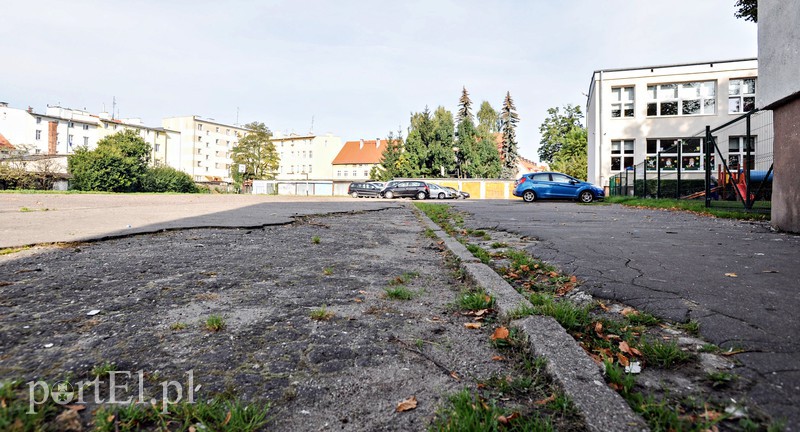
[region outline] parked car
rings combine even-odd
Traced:
[[[456,199],[465,199],[470,197],[469,193],[463,191],[457,190],[451,187],[447,187],[444,189],[448,189],[453,194],[453,198]]]
[[[433,183],[427,183],[429,187],[429,196],[432,200],[433,198],[440,199],[450,199],[456,197],[456,193],[452,190],[438,185]]]
[[[430,195],[430,191],[429,187],[425,182],[409,180],[405,181],[389,181],[380,193],[380,196],[389,199],[401,197],[410,197],[418,199],[427,199]]]
[[[574,199],[584,203],[587,203],[604,198],[604,190],[590,183],[582,181],[562,173],[554,172],[543,172],[539,173],[531,173],[523,175],[515,184],[514,196],[522,197],[525,202],[531,202],[541,199]]]
[[[383,185],[382,183],[372,182],[352,182],[348,187],[348,194],[354,198],[363,197],[378,197],[382,189]]]

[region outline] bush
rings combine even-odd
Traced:
[[[106,137],[99,141],[95,150],[89,150],[85,147],[78,147],[68,159],[68,170],[73,175],[72,183],[73,189],[88,191],[132,192],[139,190],[141,180],[147,171],[147,166],[149,161],[150,145],[140,138],[137,132],[132,130],[125,130],[113,135]]]
[[[167,192],[196,193],[200,191],[189,175],[172,167],[162,167],[149,168],[141,180],[141,191],[146,192]]]

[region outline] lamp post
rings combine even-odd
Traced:
[[[460,162],[459,153],[459,147],[455,146],[451,148],[453,149],[455,155],[456,169],[457,178],[461,178]]]

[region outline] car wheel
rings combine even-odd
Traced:
[[[579,194],[579,200],[583,203],[590,203],[594,200],[594,196],[592,192],[587,190],[584,191]]]
[[[531,190],[528,190],[523,193],[522,197],[525,202],[534,202],[536,198],[536,196],[535,192]]]
[[[358,193],[356,192],[352,192],[351,196],[354,198],[358,198]]]
[[[392,191],[387,191],[386,193],[385,191],[384,197],[388,199],[392,199],[394,196]]]
[[[419,191],[416,196],[418,198],[416,199],[422,200],[426,198],[426,196],[425,192]]]
[[[445,198],[445,194],[442,192],[441,191],[438,195],[438,199],[443,199]]]

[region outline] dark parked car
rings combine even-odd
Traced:
[[[457,190],[451,187],[446,187],[446,189],[450,190],[453,195],[453,198],[458,199],[465,199],[470,197],[470,193],[458,190]]]
[[[387,183],[385,188],[381,191],[380,195],[385,198],[391,199],[401,197],[412,197],[418,199],[427,199],[430,195],[430,191],[428,186],[425,182],[408,180],[409,181],[391,181]]]
[[[589,203],[595,200],[604,198],[604,190],[590,183],[582,181],[562,173],[552,172],[544,172],[526,174],[517,180],[514,195],[518,197],[522,197],[525,202],[532,202],[539,199],[574,199],[584,203]]]
[[[382,189],[383,185],[382,183],[370,182],[354,182],[349,185],[348,190],[348,194],[354,198],[363,197],[378,197]]]

